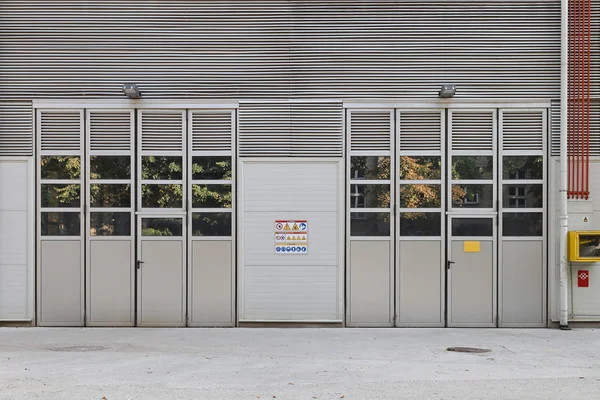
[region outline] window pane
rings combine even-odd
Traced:
[[[231,160],[231,156],[194,156],[192,163],[192,179],[197,180],[232,180]]]
[[[351,208],[390,208],[390,185],[382,185],[374,184],[372,185],[350,184],[351,191],[350,196]]]
[[[543,156],[503,156],[503,179],[543,179]]]
[[[131,205],[130,185],[128,184],[123,185],[119,184],[92,184],[90,187],[90,207],[130,207]]]
[[[80,236],[80,212],[41,212],[41,236]]]
[[[192,236],[231,236],[232,232],[231,213],[192,213]]]
[[[463,179],[467,180],[478,179],[493,179],[493,156],[452,156],[452,179]]]
[[[543,236],[543,213],[503,213],[502,219],[503,217],[502,232],[503,236]]]
[[[472,185],[468,184],[466,185],[452,185],[452,201],[453,207],[466,208],[493,208],[493,185]]]
[[[142,184],[142,207],[147,208],[183,208],[182,193],[182,185],[176,184],[172,185],[154,184]]]
[[[350,179],[369,179],[376,180],[381,179],[383,180],[390,179],[390,157],[384,156],[351,156],[351,174]]]
[[[232,193],[231,192],[231,184],[218,184],[202,185],[192,184],[192,207],[197,208],[231,208]]]
[[[90,179],[131,179],[131,160],[130,156],[90,156]]]
[[[521,185],[503,184],[503,208],[539,208],[543,207],[543,185]]]
[[[80,158],[77,156],[41,156],[40,161],[40,165],[41,179],[71,179],[75,180],[80,178]]]
[[[41,207],[80,207],[80,184],[42,184],[40,193],[41,197]]]
[[[182,226],[183,222],[181,218],[142,218],[141,224],[142,226],[142,236],[182,236]]]
[[[361,213],[351,212],[351,236],[390,236],[390,213]]]
[[[493,218],[452,218],[452,236],[493,236]]]
[[[437,156],[421,156],[417,157],[407,156],[400,156],[400,179],[407,180],[430,180],[441,179],[441,157]]]
[[[400,236],[441,236],[441,213],[416,213],[410,212],[408,213],[404,212],[400,214]]]
[[[178,156],[142,156],[142,179],[151,180],[182,180],[182,157]]]
[[[92,212],[90,215],[90,236],[131,236],[131,216],[129,212],[118,212],[114,213],[104,212]]]
[[[402,184],[400,187],[400,207],[405,208],[437,208],[441,207],[441,185],[432,185],[420,184],[408,185]]]

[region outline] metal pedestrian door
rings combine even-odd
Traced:
[[[463,216],[457,217],[449,217],[447,276],[448,287],[447,296],[447,324],[451,327],[496,327],[496,285],[496,259],[495,216]]]

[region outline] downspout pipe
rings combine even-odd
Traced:
[[[568,183],[567,139],[568,131],[568,49],[569,40],[568,31],[569,0],[561,0],[561,61],[560,84],[560,177],[559,200],[559,226],[560,254],[559,287],[560,329],[569,330],[568,321],[568,273],[567,250],[568,220],[568,201],[567,197]]]

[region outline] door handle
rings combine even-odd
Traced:
[[[145,263],[143,261],[139,260],[136,261],[137,269],[140,269],[141,265],[141,264]]]
[[[447,263],[447,269],[450,269],[451,265],[451,264],[455,264],[456,263],[450,260],[448,260]]]

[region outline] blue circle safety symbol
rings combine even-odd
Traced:
[[[302,252],[306,252],[307,250],[307,249],[304,245],[302,248]]]
[[[305,223],[300,223],[300,230],[306,230],[307,226],[307,224]]]
[[[286,249],[287,252],[288,250],[288,252],[292,250],[290,248],[289,245]]]
[[[299,247],[296,247],[296,251],[300,252],[301,251],[301,247],[297,246]]]
[[[278,246],[276,247],[276,251],[280,251],[281,248]]]
[[[292,245],[291,251],[294,252],[296,251],[296,247],[293,247]]]

